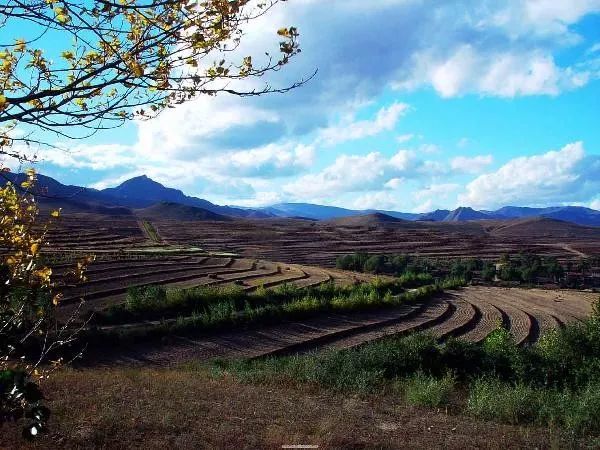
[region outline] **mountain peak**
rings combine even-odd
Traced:
[[[444,221],[451,222],[461,221],[474,220],[488,219],[491,217],[489,215],[479,211],[477,211],[470,207],[459,207],[451,212],[445,217]]]
[[[124,187],[140,185],[148,185],[164,187],[162,184],[150,178],[146,174],[138,176],[129,179],[123,182],[115,188],[118,189]]]

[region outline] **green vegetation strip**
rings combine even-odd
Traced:
[[[158,243],[162,242],[162,241],[156,230],[152,224],[148,221],[143,219],[142,224],[144,230],[148,237],[154,242]]]
[[[465,281],[452,279],[440,284],[422,284],[430,281],[429,277],[411,276],[388,282],[376,278],[373,282],[346,287],[340,287],[330,283],[310,288],[300,288],[287,284],[271,289],[260,288],[254,293],[250,294],[235,286],[227,287],[204,287],[189,289],[167,290],[159,286],[149,286],[129,289],[126,303],[98,313],[95,318],[95,324],[118,324],[154,320],[160,321],[145,327],[118,326],[90,331],[89,335],[111,336],[119,340],[125,338],[139,338],[177,333],[204,332],[250,325],[263,325],[288,320],[294,320],[317,315],[324,312],[346,312],[394,307],[428,298],[447,289],[463,286]],[[405,286],[422,285],[406,292]]]
[[[451,339],[443,344],[430,335],[417,334],[402,338],[392,337],[352,349],[273,358],[218,362],[213,366],[217,375],[232,374],[243,381],[266,383],[310,383],[338,391],[375,392],[396,395],[406,403],[434,407],[445,406],[469,413],[476,417],[514,424],[530,424],[559,428],[575,436],[600,435],[600,299],[592,316],[584,322],[572,324],[544,335],[536,346],[519,347],[506,329],[498,328],[479,345]]]

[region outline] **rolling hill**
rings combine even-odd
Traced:
[[[182,221],[204,221],[208,220],[215,221],[228,221],[233,219],[231,217],[218,214],[203,208],[184,205],[172,202],[160,202],[146,208],[135,210],[136,216],[148,219],[162,219]]]
[[[369,214],[357,215],[330,220],[323,222],[329,225],[333,225],[339,227],[359,227],[382,226],[404,223],[408,222],[407,221],[381,213],[373,213]]]
[[[219,215],[237,217],[251,217],[256,218],[271,217],[271,215],[257,210],[237,208],[233,207],[216,205],[206,200],[195,197],[185,195],[181,190],[166,187],[144,175],[127,180],[114,188],[107,188],[99,192],[112,198],[121,205],[137,208],[145,208],[154,204],[162,202],[177,203],[183,205],[204,209]]]
[[[494,227],[490,229],[490,235],[498,237],[512,237],[517,236],[522,237],[533,236],[537,237],[550,236],[555,238],[568,237],[572,237],[600,239],[600,228],[596,227],[584,226],[560,220],[543,217],[526,217],[507,221],[499,221]]]
[[[459,207],[453,211],[449,212],[443,220],[445,222],[456,222],[478,220],[484,220],[492,218],[487,213],[480,212],[468,207]]]

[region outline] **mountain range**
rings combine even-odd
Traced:
[[[48,176],[38,175],[37,192],[41,206],[60,207],[67,211],[120,215],[135,214],[144,217],[161,217],[182,220],[227,220],[233,218],[253,218],[260,219],[277,217],[286,218],[301,218],[315,220],[330,220],[369,214],[382,214],[397,219],[413,221],[458,222],[477,220],[507,220],[534,217],[546,218],[565,221],[583,225],[600,226],[600,211],[578,206],[561,206],[541,208],[506,206],[493,211],[475,210],[469,207],[460,207],[454,210],[438,210],[421,214],[382,210],[356,210],[339,207],[304,203],[280,203],[260,208],[251,208],[216,205],[204,199],[185,195],[181,190],[166,187],[144,175],[132,178],[115,187],[100,190],[63,184]],[[24,174],[4,174],[0,184],[11,181],[18,185],[26,178]]]

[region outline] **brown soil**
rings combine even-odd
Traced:
[[[269,355],[294,353],[326,348],[347,348],[393,335],[400,335],[420,331],[432,333],[442,340],[451,336],[476,342],[480,341],[496,328],[496,321],[480,311],[493,308],[499,313],[492,315],[496,319],[500,316],[519,345],[536,342],[544,332],[567,322],[583,318],[591,312],[591,304],[596,298],[597,294],[569,291],[553,291],[476,287],[471,287],[430,300],[423,304],[380,311],[360,312],[349,314],[329,314],[307,319],[248,329],[243,329],[196,337],[172,336],[160,343],[141,342],[88,356],[88,364],[117,365],[170,365],[197,360],[208,360],[214,358],[250,358]],[[563,309],[570,310],[576,316],[567,316],[562,313]],[[550,320],[560,315],[561,320]],[[561,299],[560,303],[555,301],[558,295]]]
[[[568,441],[553,430],[500,425],[476,420],[470,417],[446,411],[404,406],[398,394],[363,396],[337,394],[309,386],[246,385],[227,377],[211,377],[205,370],[171,369],[95,369],[57,373],[43,387],[49,398],[48,405],[53,412],[49,434],[35,444],[36,448],[68,449],[72,448],[217,449],[277,449],[290,444],[318,445],[320,449],[354,448],[409,449],[442,448],[453,449],[476,448],[484,449],[561,448],[595,444]],[[7,448],[27,447],[14,427],[5,427],[0,438],[0,447]]]

